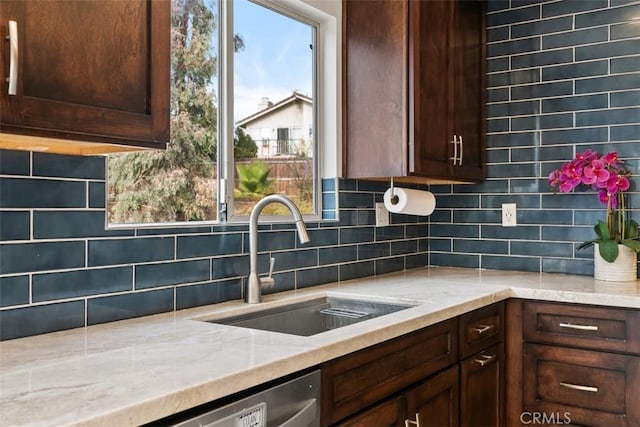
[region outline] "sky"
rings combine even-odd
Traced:
[[[259,111],[257,107],[261,98],[266,97],[275,103],[291,95],[294,90],[307,95],[312,96],[312,53],[310,46],[312,39],[312,27],[246,0],[234,0],[234,33],[240,35],[244,41],[245,48],[235,54],[234,61],[234,122]]]

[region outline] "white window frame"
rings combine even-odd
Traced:
[[[341,72],[341,38],[342,0],[250,0],[315,26],[314,55],[314,112],[315,134],[313,138],[315,146],[314,172],[315,176],[314,193],[316,211],[315,215],[303,215],[306,221],[322,221],[322,177],[336,178],[341,175],[341,137],[342,133]],[[218,37],[218,64],[229,64],[218,68],[218,151],[217,206],[218,216],[216,220],[153,223],[110,223],[105,215],[105,229],[117,229],[176,228],[229,223],[248,223],[249,216],[235,216],[227,217],[227,211],[234,200],[226,195],[233,194],[233,181],[228,180],[230,170],[233,166],[233,141],[235,129],[233,118],[233,36],[233,25],[227,25],[233,22],[233,0],[218,0],[218,25],[220,30]],[[290,216],[261,216],[261,221],[270,222],[290,222]],[[222,19],[228,21],[223,25]],[[337,191],[335,194],[337,207]],[[335,218],[326,220],[333,222]],[[108,162],[107,155],[104,162]]]
[[[327,39],[327,24],[321,23],[330,21],[329,16],[301,0],[249,0],[259,5],[314,27],[312,77],[313,121],[316,131],[312,139],[314,156],[313,161],[314,188],[313,189],[315,213],[302,215],[306,221],[320,221],[322,217],[322,186],[324,147],[329,141],[320,143],[324,125],[322,112],[324,105],[324,86],[319,82],[324,74],[323,61],[326,54],[322,40]],[[218,74],[219,82],[218,92],[219,96],[218,133],[218,141],[232,141],[235,130],[235,124],[233,120],[234,102],[234,88],[233,75],[234,57],[233,40],[235,32],[233,26],[233,1],[219,0],[219,62],[225,66],[219,68]],[[234,187],[233,152],[231,144],[219,144],[218,184],[219,192],[219,216],[226,216],[222,221],[229,223],[247,223],[249,215],[235,215],[233,192]],[[290,222],[290,216],[262,215],[261,222]],[[338,55],[338,51],[332,49],[334,55]]]

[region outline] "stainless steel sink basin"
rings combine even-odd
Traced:
[[[235,316],[211,320],[203,319],[207,322],[222,324],[254,329],[304,336],[309,336],[356,323],[395,312],[412,307],[412,305],[408,305],[333,297],[322,297],[317,299]]]

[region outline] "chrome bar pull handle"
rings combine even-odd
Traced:
[[[411,424],[417,426],[415,427],[420,427],[419,414],[420,413],[416,413],[416,419],[415,421],[407,419],[405,421],[405,427],[409,427]]]
[[[483,367],[491,362],[496,359],[497,355],[482,355],[478,358],[474,359],[474,362],[478,363],[481,367]]]
[[[453,135],[453,141],[451,141],[449,142],[453,144],[453,155],[450,159],[453,161],[453,165],[455,166],[457,161],[458,153],[458,144],[457,135]]]
[[[8,83],[8,95],[17,95],[18,67],[19,58],[18,55],[18,27],[16,21],[8,21],[8,25],[9,35],[6,37],[9,42],[10,57],[9,68],[9,76],[5,79]]]
[[[569,383],[561,382],[559,384],[564,387],[574,390],[584,391],[589,392],[596,393],[600,390],[599,389],[598,387],[579,385]]]
[[[478,325],[477,327],[471,328],[480,335],[481,335],[486,332],[495,328],[495,325]]]
[[[561,328],[573,329],[577,330],[590,331],[598,331],[598,326],[594,325],[583,325],[567,323],[558,323]]]
[[[458,165],[462,165],[463,161],[463,150],[464,152],[463,144],[463,140],[462,135],[459,136],[459,140],[460,148],[459,153]]]

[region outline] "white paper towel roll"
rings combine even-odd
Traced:
[[[436,204],[434,195],[428,191],[417,190],[398,187],[393,187],[393,193],[390,187],[384,194],[384,203],[387,210],[393,213],[426,216],[431,214],[435,208]],[[394,194],[399,200],[394,204],[391,200]]]

